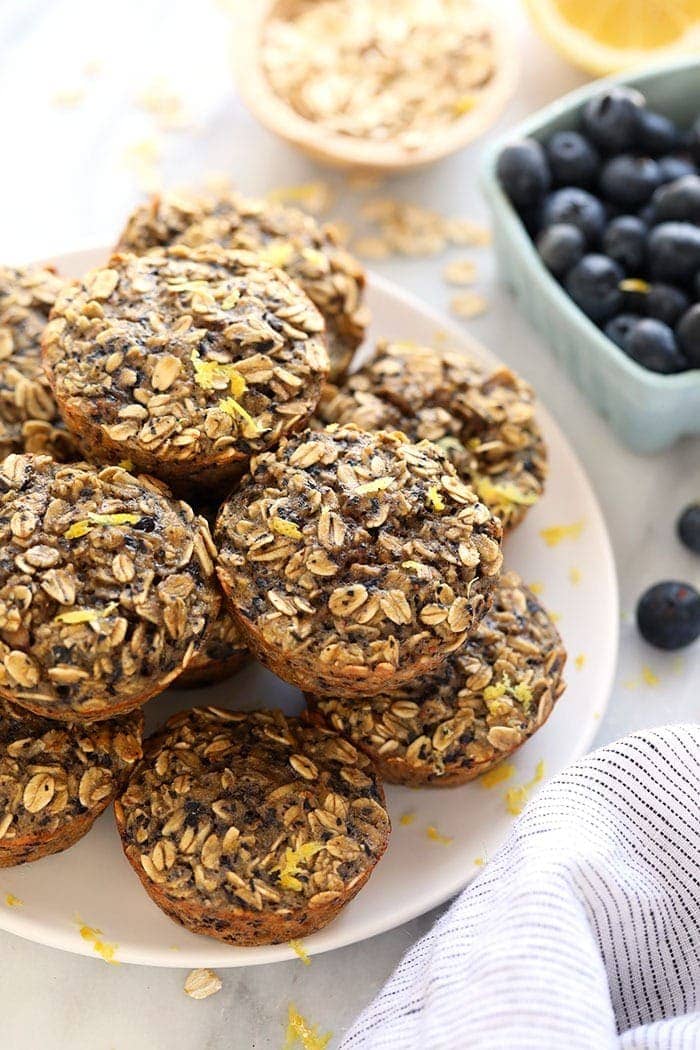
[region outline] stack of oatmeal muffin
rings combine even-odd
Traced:
[[[74,844],[111,800],[127,858],[156,904],[187,928],[236,944],[272,943],[302,936],[327,924],[362,887],[387,846],[390,828],[382,783],[459,786],[500,762],[543,724],[562,691],[565,654],[552,620],[515,573],[503,570],[502,540],[544,491],[546,456],[529,387],[511,372],[431,348],[382,341],[367,366],[347,374],[367,326],[362,267],[341,247],[333,229],[295,211],[227,194],[158,197],[134,212],[109,263],[68,284],[40,267],[0,272],[0,867],[36,859]],[[200,685],[232,675],[251,654],[306,695],[306,714],[197,708],[180,713],[144,742],[142,706],[171,684]]]

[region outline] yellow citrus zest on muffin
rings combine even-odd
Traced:
[[[304,946],[302,941],[297,939],[293,939],[288,942],[290,947],[305,965],[310,965],[311,960],[309,955]]]
[[[390,476],[384,476],[359,485],[355,487],[354,492],[357,495],[372,494],[386,490],[392,483],[394,479]]]
[[[438,485],[431,485],[428,490],[427,501],[430,507],[438,513],[444,511],[445,507],[445,503],[438,489]]]
[[[426,830],[427,837],[434,842],[444,845],[449,845],[453,842],[453,838],[448,836],[442,835],[434,826],[430,825]]]
[[[240,397],[247,388],[246,380],[233,364],[224,364],[214,361],[203,361],[198,351],[194,348],[191,354],[191,359],[195,372],[195,381],[203,390],[224,389],[227,384],[233,397]]]
[[[118,465],[120,468],[130,472],[134,469],[134,464],[132,460],[127,458],[119,461]]]
[[[276,534],[290,538],[299,539],[303,538],[302,533],[298,526],[293,522],[286,519],[275,516],[270,519],[270,529]]]
[[[455,115],[460,116],[470,112],[474,107],[476,103],[476,97],[473,95],[464,95],[454,101],[453,108]]]
[[[92,944],[95,953],[101,957],[104,961],[113,965],[119,965],[118,961],[115,957],[118,945],[113,943],[106,942],[101,939],[102,935],[102,931],[82,924],[79,931],[82,939]]]
[[[11,893],[7,893],[5,897],[5,904],[9,907],[19,907],[23,905],[23,900]]]
[[[548,547],[555,547],[561,543],[564,539],[578,539],[583,529],[584,525],[584,521],[580,521],[567,525],[556,525],[540,530],[540,535]]]
[[[319,268],[325,269],[326,265],[326,258],[321,251],[311,248],[305,248],[302,253],[303,256],[306,260]]]
[[[286,889],[290,889],[300,892],[303,888],[302,883],[295,877],[302,869],[302,865],[324,848],[324,844],[320,842],[309,842],[301,845],[297,850],[286,848],[284,861],[279,870],[280,883]]]
[[[480,778],[481,785],[485,788],[490,789],[510,779],[515,771],[515,767],[507,763],[501,763],[492,769],[483,774]]]
[[[95,609],[83,609],[71,610],[61,613],[54,617],[54,621],[70,624],[76,624],[87,623],[109,617],[118,607],[118,602],[111,602],[101,610]]]
[[[520,702],[526,710],[527,710],[533,699],[532,691],[526,683],[522,682],[513,687],[508,675],[504,675],[503,680],[498,684],[486,687],[483,694],[484,700],[488,703],[494,701],[507,694]]]
[[[219,403],[219,407],[227,414],[233,418],[237,416],[243,419],[246,425],[246,428],[252,431],[255,436],[261,433],[260,428],[253,418],[239,403],[234,397],[229,397],[222,399]]]
[[[81,538],[91,531],[91,526],[88,520],[81,520],[70,526],[64,533],[64,538],[68,539]]]
[[[68,528],[64,534],[64,538],[69,539],[80,538],[88,534],[92,529],[94,525],[111,525],[115,526],[129,524],[137,524],[141,519],[140,515],[128,513],[101,514],[89,512],[88,518],[76,522]]]
[[[414,812],[408,812],[403,814],[400,818],[400,824],[403,826],[409,826],[415,821],[416,817]]]
[[[276,267],[283,267],[288,264],[293,255],[293,247],[289,242],[281,241],[276,241],[268,244],[259,249],[259,254],[263,260]]]
[[[482,501],[507,510],[509,506],[514,505],[530,506],[537,502],[537,495],[533,493],[527,494],[522,492],[513,484],[494,484],[488,477],[482,477],[477,480],[474,487],[479,497]]]
[[[512,815],[518,816],[522,811],[528,799],[530,791],[543,779],[545,772],[545,765],[542,759],[537,764],[534,777],[530,781],[519,787],[515,787],[508,790],[505,797],[507,811]]]
[[[288,1024],[285,1042],[285,1050],[290,1050],[300,1044],[303,1050],[325,1050],[331,1038],[332,1032],[320,1036],[317,1025],[312,1026],[296,1009],[294,1005],[290,1004],[288,1010]]]

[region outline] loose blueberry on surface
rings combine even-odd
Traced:
[[[639,113],[645,102],[640,93],[632,89],[621,87],[614,87],[590,99],[583,108],[582,121],[583,130],[596,146],[608,153],[619,153],[629,149],[635,144],[639,133]]]
[[[692,125],[688,133],[687,139],[687,143],[690,154],[695,163],[700,166],[700,116],[698,116]]]
[[[684,509],[679,518],[677,524],[677,529],[678,535],[682,543],[694,553],[700,554],[700,503],[694,503],[689,505]]]
[[[647,228],[638,216],[624,215],[613,219],[608,225],[604,233],[602,243],[603,251],[629,273],[641,272],[645,262],[646,252]]]
[[[645,299],[645,311],[648,316],[662,321],[669,326],[673,327],[681,316],[688,309],[689,303],[687,295],[675,286],[659,282],[651,285]]]
[[[679,222],[666,222],[654,227],[649,235],[648,248],[650,268],[653,276],[661,280],[673,283],[678,282],[682,284],[691,283],[700,269],[700,229],[692,224]]]
[[[691,368],[700,368],[700,303],[696,303],[685,312],[677,324],[676,331],[678,342]]]
[[[637,621],[640,632],[647,642],[656,647],[667,650],[675,650],[689,645],[700,636],[700,594],[689,584],[676,581],[664,581],[651,586],[641,597],[637,606]]]
[[[574,225],[581,230],[590,247],[598,243],[604,229],[606,220],[605,209],[600,200],[587,191],[577,187],[567,187],[555,191],[546,197],[543,207],[542,218],[544,227],[562,223]]]
[[[682,221],[700,224],[700,176],[696,174],[690,174],[659,187],[654,193],[652,200],[657,222],[676,221]]]
[[[673,181],[686,175],[695,174],[696,170],[695,166],[688,157],[675,155],[669,155],[658,159],[658,165],[661,184]]]
[[[606,161],[601,170],[600,179],[600,187],[603,195],[607,200],[632,208],[640,206],[647,202],[661,181],[656,161],[648,157],[641,157],[628,154],[623,154]]]
[[[643,108],[638,112],[638,144],[642,151],[653,156],[658,156],[671,152],[677,145],[679,136],[677,127],[668,117],[650,110]]]
[[[553,180],[556,185],[586,187],[590,186],[595,180],[600,164],[600,157],[594,146],[582,135],[574,131],[560,131],[551,136],[545,147]]]
[[[638,315],[629,313],[620,313],[605,324],[604,331],[607,336],[619,347],[624,350],[630,334],[635,325],[638,324],[640,319]]]
[[[663,322],[650,318],[646,318],[639,321],[629,334],[624,348],[628,356],[647,369],[662,374],[673,374],[685,370],[688,366],[685,358],[678,348],[673,330]]]
[[[551,177],[545,152],[540,143],[533,139],[524,139],[506,146],[500,153],[497,163],[497,176],[507,196],[518,209],[526,208],[536,204],[544,195],[550,187]]]
[[[620,311],[623,299],[619,285],[624,276],[623,272],[619,266],[605,255],[593,253],[585,256],[569,273],[566,279],[566,288],[570,296],[586,315],[596,322],[603,323]]]
[[[537,239],[537,250],[546,267],[557,277],[563,277],[584,255],[586,244],[584,236],[580,229],[573,225],[561,223],[553,225],[543,230]]]

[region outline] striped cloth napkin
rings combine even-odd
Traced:
[[[364,1011],[342,1043],[343,1050],[612,1050],[700,1050],[700,726],[665,727],[628,736],[585,757],[547,784],[518,820],[500,851],[422,940],[413,947],[374,1002]]]

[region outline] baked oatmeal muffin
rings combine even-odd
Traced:
[[[175,715],[147,746],[146,753],[114,807],[125,853],[152,900],[173,919],[195,932],[238,945],[277,943],[309,934],[330,922],[364,885],[387,846],[390,827],[382,787],[369,759],[338,734],[304,724],[277,711],[236,712],[198,708]]]
[[[165,487],[146,477],[136,478],[117,466],[95,469],[86,465],[58,465],[48,457],[12,454],[0,465],[0,694],[37,714],[65,721],[92,721],[132,710],[165,688],[186,665],[211,619],[218,614],[221,598],[214,584],[213,545],[207,524],[186,505],[170,499]]]
[[[556,628],[537,599],[515,573],[505,573],[497,584],[491,609],[458,653],[453,654],[438,672],[365,700],[307,695],[310,719],[346,735],[373,760],[383,777],[390,782],[416,786],[453,786],[469,781],[500,762],[536,732],[546,720],[565,686],[562,676],[566,654]]]
[[[340,388],[326,386],[317,414],[322,423],[353,423],[368,430],[400,429],[414,441],[426,439],[441,445],[463,480],[474,487],[481,500],[501,519],[505,530],[515,527],[542,494],[547,471],[545,446],[535,416],[535,396],[530,386],[504,366],[491,367],[475,361],[458,352],[434,349],[402,342],[379,341],[375,357]]]
[[[251,657],[239,628],[227,604],[223,603],[218,615],[210,621],[199,644],[186,668],[179,676],[174,685],[179,688],[197,687],[225,680],[232,675]]]
[[[125,785],[128,775],[142,755],[143,717],[141,711],[90,725],[67,725],[39,717],[2,698],[0,702],[0,869],[35,860],[69,848],[87,833],[96,819]]]
[[[316,406],[328,368],[323,319],[308,298],[286,275],[248,252],[233,253],[213,245],[199,249],[176,246],[141,255],[114,255],[106,268],[93,270],[81,281],[65,287],[57,299],[43,341],[45,360],[61,412],[91,461],[130,459],[136,468],[175,484],[180,490],[196,485],[215,487],[233,481],[245,470],[250,454],[274,447],[282,436],[303,426]]]
[[[56,298],[63,283],[50,269],[34,266],[20,268],[0,267],[0,461],[13,452],[44,452],[63,462],[78,458],[75,443],[63,424],[41,362],[41,336]]]
[[[389,682],[397,686],[438,667],[449,653],[457,650],[489,608],[491,591],[502,564],[500,523],[459,478],[443,452],[431,443],[412,444],[401,433],[367,433],[353,426],[333,426],[320,431],[308,431],[282,442],[276,454],[257,455],[251,462],[251,475],[220,511],[216,527],[219,555],[219,576],[247,643],[260,660],[286,681],[320,695],[369,696],[382,691]]]
[[[346,372],[356,349],[363,339],[370,318],[364,302],[365,273],[361,263],[341,247],[337,230],[330,224],[320,225],[311,217],[295,209],[246,198],[236,192],[228,191],[218,194],[168,194],[154,196],[132,213],[120,238],[117,250],[140,253],[153,247],[179,243],[196,246],[214,242],[228,248],[260,252],[299,284],[323,315],[326,323],[332,379],[337,380]]]

